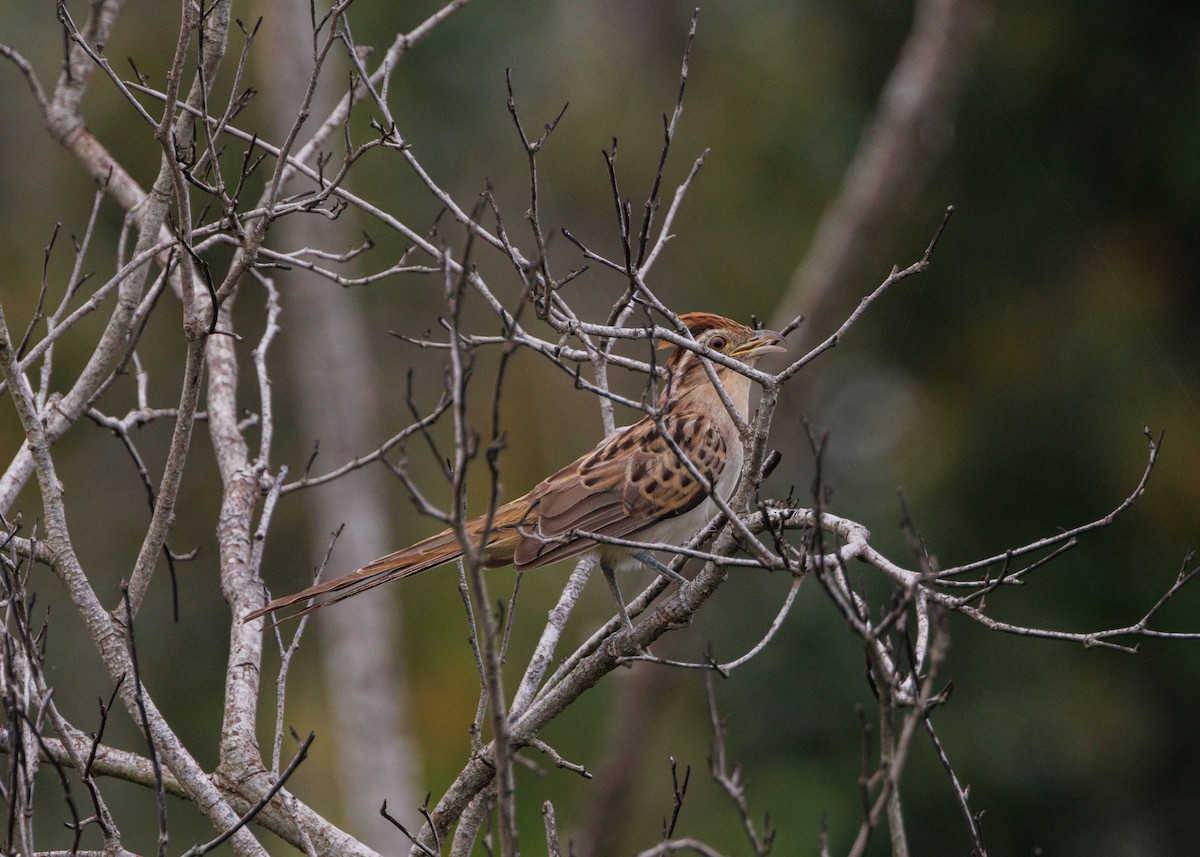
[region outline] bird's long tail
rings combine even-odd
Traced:
[[[416,574],[457,558],[462,555],[462,547],[452,530],[447,530],[413,545],[379,558],[357,570],[341,577],[312,586],[296,593],[273,600],[264,607],[248,614],[243,621],[249,621],[267,614],[311,601],[299,610],[278,620],[297,618],[319,608],[353,596],[384,583]]]

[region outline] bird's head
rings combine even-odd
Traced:
[[[715,314],[703,312],[682,313],[679,318],[699,344],[751,366],[768,353],[787,351],[783,337],[775,331],[753,328]],[[665,341],[660,347],[674,347],[666,365],[671,389],[680,393],[697,388],[712,388],[697,352]],[[713,366],[723,385],[733,394],[735,389],[748,388],[749,379],[730,368],[713,361]]]

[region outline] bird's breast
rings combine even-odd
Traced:
[[[665,544],[677,546],[689,540],[717,516],[720,510],[716,502],[709,496],[694,507],[674,517],[664,518],[637,534],[636,539],[641,542]],[[743,460],[743,449],[739,438],[735,435],[725,439],[727,453],[725,461],[715,481],[715,492],[723,500],[728,500],[734,492],[741,472]],[[630,549],[616,546],[605,546],[602,550],[605,559],[615,567],[641,567],[641,563],[630,556]],[[671,557],[666,555],[665,560],[669,561]]]

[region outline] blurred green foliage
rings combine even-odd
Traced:
[[[906,562],[896,489],[903,486],[928,547],[947,565],[989,554],[1104,514],[1134,487],[1146,457],[1141,427],[1167,431],[1163,457],[1145,498],[1115,524],[990,604],[997,615],[1024,623],[1080,631],[1134,622],[1170,583],[1200,521],[1200,294],[1200,6],[1194,4],[1016,0],[1000,5],[962,102],[951,148],[922,189],[891,215],[845,304],[848,310],[890,270],[918,258],[948,202],[958,207],[928,273],[887,296],[840,347],[814,364],[789,406],[829,433],[831,510],[867,523],[881,548]],[[711,148],[652,284],[672,307],[769,316],[839,182],[910,23],[911,3],[750,0],[702,6],[684,116],[667,175],[669,193],[701,151]],[[956,618],[947,677],[956,690],[935,721],[995,854],[1195,854],[1200,756],[1200,646],[1148,641],[1136,657],[995,635]],[[530,129],[571,105],[540,159],[543,220],[609,252],[617,248],[612,204],[601,152],[617,136],[622,190],[636,201],[650,188],[664,113],[672,108],[691,3],[475,2],[446,23],[404,61],[391,90],[392,109],[421,163],[466,206],[490,180],[511,232],[525,242],[526,163],[505,107],[504,70],[511,67],[519,111]],[[780,854],[812,853],[824,818],[834,854],[845,849],[858,826],[861,730],[854,706],[873,707],[858,648],[811,580],[781,634],[759,658],[717,686],[733,757],[741,762],[754,811],[771,813]],[[147,685],[204,764],[216,742],[228,617],[215,582],[216,478],[204,442],[195,444],[173,546],[202,552],[180,571],[181,621],[172,624],[164,569],[139,620]],[[726,853],[746,853],[734,809],[706,779],[709,731],[699,676],[664,675],[655,723],[611,723],[614,676],[554,725],[546,737],[568,757],[599,770],[612,744],[649,730],[642,764],[626,772],[630,794],[621,854],[652,844],[671,805],[668,754],[694,769],[677,833],[705,838]],[[67,234],[82,234],[94,187],[80,169],[44,135],[23,80],[8,64],[0,68],[0,186],[4,191],[0,297],[14,327],[30,317],[54,221],[64,223],[49,275],[58,295],[71,265]],[[437,797],[465,760],[477,689],[452,571],[404,583],[405,639],[412,674],[410,708],[427,787]],[[59,447],[78,541],[98,586],[111,600],[147,519],[144,491],[116,439],[82,424]],[[598,439],[594,403],[529,355],[518,357],[503,416],[512,444],[503,461],[511,497]],[[441,381],[438,361],[387,336],[388,329],[420,334],[439,313],[436,281],[393,280],[345,295],[367,309],[372,340],[394,384],[389,423],[404,422],[403,371],[415,364],[427,395]],[[738,575],[671,649],[694,659],[710,640],[723,658],[743,652],[767,626],[788,584],[778,577]],[[968,843],[946,778],[927,744],[917,743],[903,793],[914,854],[967,853]],[[38,570],[37,592],[55,608],[49,644],[61,703],[85,729],[96,696],[108,697],[89,645],[52,580]],[[293,786],[319,809],[337,813],[314,637],[294,667],[287,721],[319,738]],[[555,770],[519,776],[522,840],[529,854],[540,851],[540,800],[554,798],[564,839],[584,825],[594,784]],[[90,126],[145,183],[158,167],[157,149],[131,110],[98,75],[85,108]],[[394,154],[375,151],[361,164],[350,185],[420,229],[439,209]],[[28,57],[47,86],[57,76],[62,40],[50,4],[0,7],[0,39]],[[107,55],[130,58],[159,85],[172,42],[156,3],[131,0]],[[277,592],[298,586],[309,574],[302,509],[284,504],[269,540],[265,574]],[[178,308],[164,298],[141,346],[157,402],[172,403],[178,381]],[[383,48],[396,28],[411,28],[439,4],[357,2],[350,13],[358,42]],[[548,570],[525,581],[510,663],[521,664],[564,572]],[[795,424],[778,426],[785,461],[770,487],[805,499],[812,468]],[[138,789],[113,787],[132,848],[153,842],[152,798]],[[278,461],[302,468],[314,439],[294,419],[282,391]],[[107,277],[122,216],[106,204],[86,267]],[[271,23],[280,15],[307,14],[307,4],[253,2],[237,15],[265,18],[256,63],[272,62]],[[622,284],[595,270],[571,287],[578,306],[600,311]],[[55,369],[65,381],[86,357],[99,317],[65,339]],[[1200,630],[1196,593],[1186,593],[1160,617],[1162,628]],[[429,532],[396,484],[397,542]],[[579,639],[610,607],[598,582],[573,626]],[[173,802],[173,841],[205,838],[204,825]],[[365,264],[394,260],[403,242],[364,222],[378,246]],[[160,466],[169,429],[154,425],[141,437],[150,467]],[[518,283],[497,260],[479,259],[503,295],[515,301]],[[242,333],[253,339],[260,300],[251,290],[240,301]],[[114,716],[108,740],[140,749],[133,725]],[[580,264],[577,251],[556,235],[551,257],[561,270]],[[4,449],[16,449],[19,427],[7,406],[0,421]],[[132,403],[131,385],[118,385],[104,408],[114,413]],[[369,135],[367,107],[355,114],[354,135]],[[512,571],[496,572],[494,592],[506,592]],[[37,515],[37,498],[26,492],[27,521]],[[261,122],[253,104],[239,125]]]

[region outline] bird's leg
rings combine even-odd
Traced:
[[[629,630],[633,630],[633,625],[626,609],[625,603],[619,588],[612,565],[605,561],[601,561],[601,568],[615,599],[623,626]]]
[[[635,552],[632,556],[654,571],[672,581],[681,585],[688,583],[688,579],[677,572],[673,570],[646,551]]]

